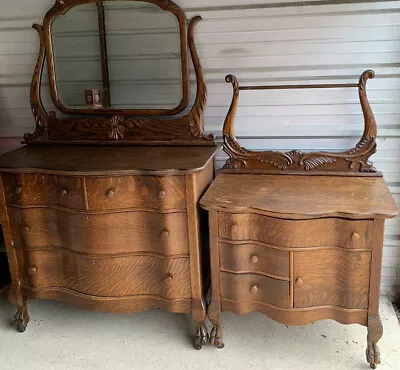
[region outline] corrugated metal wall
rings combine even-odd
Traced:
[[[374,159],[375,166],[382,171],[399,205],[400,202],[400,1],[315,1],[295,2],[283,0],[271,1],[247,0],[205,0],[181,0],[177,3],[184,8],[189,18],[199,14],[205,19],[197,28],[196,40],[208,83],[209,99],[206,114],[206,130],[220,136],[223,122],[231,97],[231,88],[223,80],[227,73],[236,74],[242,84],[334,82],[354,82],[365,68],[373,68],[378,76],[369,83],[369,97],[378,125],[378,152]],[[361,135],[363,122],[356,90],[338,90],[242,92],[237,121],[237,134],[244,146],[257,149],[319,149],[340,150],[352,147]],[[32,23],[41,21],[46,11],[53,2],[49,0],[20,0],[3,4],[0,19],[0,123],[1,151],[16,146],[24,132],[32,130],[33,122],[29,104],[29,85],[38,47],[37,36],[30,27]],[[387,222],[383,268],[382,293],[389,293],[400,280],[400,218]],[[221,152],[218,157],[219,164],[223,164],[224,156]]]

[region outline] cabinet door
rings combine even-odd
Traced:
[[[294,304],[295,308],[301,308],[323,306],[337,306],[349,309],[364,309],[368,308],[368,299],[370,275],[371,252],[352,251],[336,248],[322,250],[297,252],[294,253]]]

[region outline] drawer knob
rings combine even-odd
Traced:
[[[108,198],[113,198],[115,196],[116,192],[114,188],[107,190],[106,195]]]
[[[351,237],[353,242],[358,242],[360,239],[360,235],[357,233],[353,233]]]
[[[18,195],[20,195],[22,192],[22,188],[23,187],[19,186],[15,189],[15,193]]]
[[[259,289],[257,285],[253,285],[250,289],[251,293],[256,294],[259,290]]]
[[[250,261],[254,264],[258,263],[258,256],[256,255],[252,255],[250,260],[252,260]]]
[[[236,233],[236,231],[237,233],[239,229],[239,225],[235,224],[234,223],[231,227],[232,232]]]
[[[61,192],[61,196],[65,197],[66,196],[68,195],[68,190],[67,189],[63,189]]]
[[[169,273],[167,273],[165,279],[163,279],[167,282],[172,282],[173,280],[173,274]]]
[[[166,240],[169,236],[169,234],[168,230],[163,230],[161,233],[161,238],[162,240]]]
[[[23,228],[25,232],[29,232],[30,230],[29,226],[26,226],[26,224]]]
[[[31,276],[36,274],[37,272],[37,268],[33,266],[32,266],[28,268],[28,274],[31,275]]]
[[[161,190],[159,193],[159,198],[161,199],[165,198],[166,194],[165,190]]]
[[[302,287],[304,284],[304,282],[302,278],[300,277],[296,279],[296,284],[298,287]]]

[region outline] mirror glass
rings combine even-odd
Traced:
[[[68,108],[77,109],[100,108],[115,109],[174,109],[181,103],[183,95],[183,71],[181,57],[180,26],[177,18],[172,12],[164,11],[155,4],[137,1],[125,1],[121,0],[83,4],[72,8],[66,13],[55,18],[51,28],[56,86],[60,102]]]

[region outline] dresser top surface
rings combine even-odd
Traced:
[[[79,175],[80,174],[98,175],[138,174],[152,172],[153,174],[170,175],[195,172],[203,169],[208,162],[212,160],[217,150],[217,146],[88,146],[25,146],[0,156],[0,172],[38,172]]]
[[[221,174],[217,177],[200,202],[203,208],[210,210],[218,210],[234,212],[252,212],[270,215],[274,217],[289,218],[342,217],[355,219],[372,218],[391,218],[397,216],[398,208],[390,192],[382,177],[355,177],[288,175]]]

